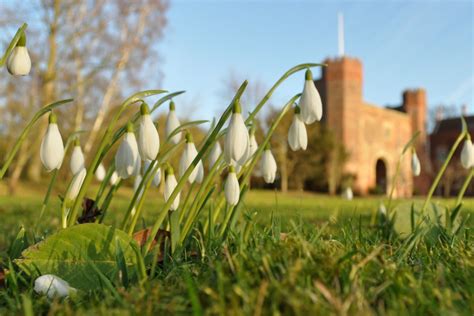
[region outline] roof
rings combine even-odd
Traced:
[[[446,132],[461,132],[462,128],[462,125],[460,117],[451,117],[453,118],[449,118],[441,120],[437,122],[433,131],[433,134],[441,133]],[[468,130],[473,131],[474,129],[474,116],[466,116],[465,119],[467,124]]]

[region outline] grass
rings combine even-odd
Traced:
[[[129,314],[146,315],[167,314],[294,315],[337,314],[341,315],[462,314],[471,315],[474,310],[474,262],[473,243],[469,233],[472,220],[464,233],[444,243],[441,237],[430,241],[421,240],[412,248],[407,247],[407,239],[393,237],[389,239],[369,222],[382,199],[377,197],[358,198],[353,201],[344,201],[337,197],[295,192],[284,194],[267,191],[250,191],[243,205],[241,219],[223,244],[218,238],[207,238],[197,226],[193,237],[189,239],[183,251],[172,257],[166,257],[149,280],[141,285],[137,283],[126,289],[116,282],[114,287],[95,292],[82,293],[64,300],[49,300],[32,292],[31,281],[18,276],[18,288],[10,286],[0,290],[0,314],[40,313],[59,314]],[[24,186],[16,197],[0,197],[0,228],[3,233],[0,237],[0,249],[6,250],[19,230],[20,223],[26,227],[31,238],[42,200],[41,187]],[[34,237],[41,238],[60,226],[55,195]],[[125,188],[119,191],[106,218],[106,223],[119,222],[130,198],[130,189]],[[156,188],[147,198],[144,227],[150,224],[163,201]],[[466,199],[463,213],[474,213],[474,200]],[[8,255],[5,250],[2,254],[2,267],[8,264]],[[455,201],[439,200],[436,202],[452,206]],[[410,204],[412,200],[397,201],[398,205]]]

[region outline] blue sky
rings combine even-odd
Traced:
[[[269,87],[289,68],[297,64],[307,62],[321,62],[324,58],[337,56],[337,12],[343,12],[345,22],[345,51],[348,56],[360,58],[364,68],[364,99],[370,102],[381,105],[393,105],[401,103],[401,92],[407,88],[424,87],[427,91],[429,106],[442,104],[455,105],[468,104],[470,114],[474,112],[474,66],[473,3],[469,1],[236,1],[171,1],[168,28],[165,39],[160,45],[163,62],[161,66],[164,76],[163,87],[171,91],[185,89],[186,95],[176,99],[177,106],[181,103],[192,117],[209,118],[218,114],[228,102],[222,95],[225,79],[232,72],[251,81],[258,80]],[[301,90],[303,81],[303,72],[285,83],[272,100],[274,104],[279,105]],[[319,76],[319,71],[315,71],[315,76]]]

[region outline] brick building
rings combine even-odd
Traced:
[[[417,130],[421,132],[416,145],[417,151],[423,166],[428,166],[428,160],[426,122],[427,107],[426,94],[423,89],[406,90],[402,93],[402,105],[391,108],[385,108],[377,106],[366,101],[363,96],[363,73],[362,64],[358,59],[347,57],[340,57],[333,59],[328,59],[323,62],[328,66],[323,68],[321,78],[314,82],[321,95],[324,107],[324,121],[334,133],[337,140],[343,144],[349,155],[344,172],[354,175],[353,190],[357,193],[364,195],[377,188],[379,192],[389,192],[392,185],[391,180],[395,172],[397,163],[404,146]],[[423,169],[421,177],[413,178],[411,173],[410,154],[404,156],[401,166],[401,171],[395,192],[396,196],[410,197],[415,189],[421,192],[425,192],[429,182],[429,178]]]

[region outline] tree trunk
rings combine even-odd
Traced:
[[[27,147],[28,149],[30,141],[26,140],[25,140],[22,145],[20,149],[18,154],[18,158],[11,174],[8,181],[8,191],[11,196],[15,195],[19,180],[24,167],[28,160],[28,152]]]
[[[49,54],[46,72],[42,76],[42,106],[52,103],[56,97],[55,85],[57,52],[57,32],[60,7],[60,0],[54,0],[53,5],[54,14],[52,23],[50,23],[48,40],[49,46]],[[45,118],[39,122],[39,127],[36,134],[41,137],[35,137],[31,147],[31,159],[27,173],[28,175],[28,179],[34,182],[39,182],[41,175],[41,160],[36,158],[39,157],[39,153],[42,136],[45,132],[48,124],[47,120]]]

